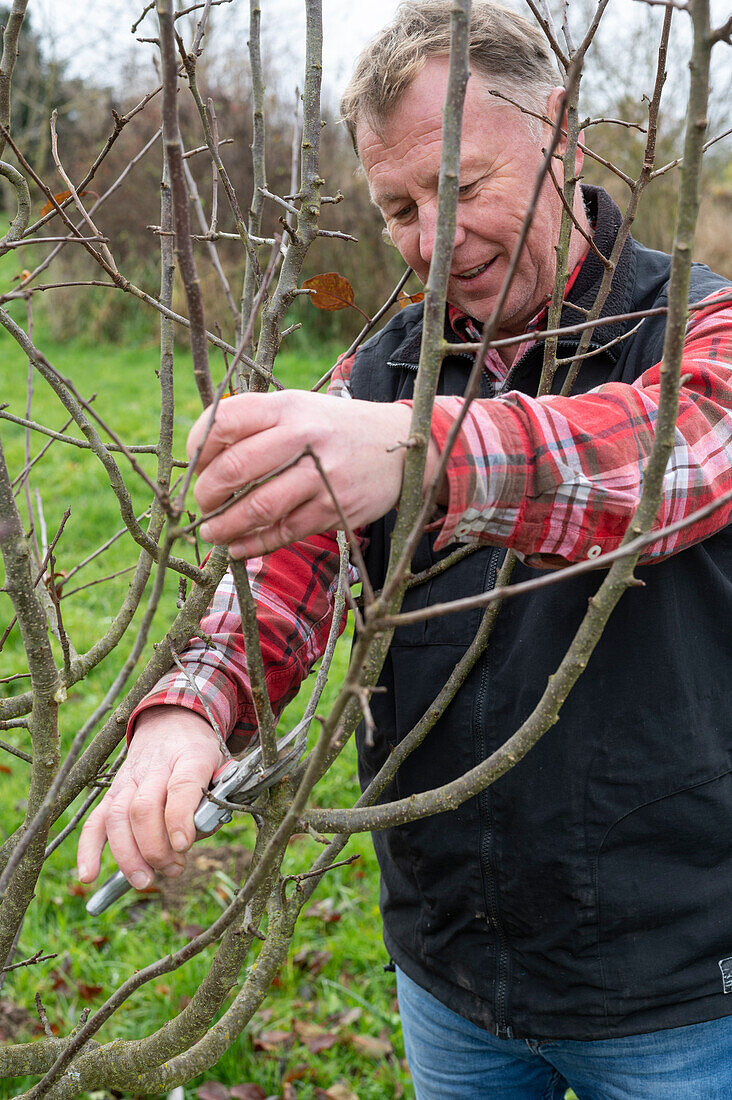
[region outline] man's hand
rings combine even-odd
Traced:
[[[349,523],[355,529],[381,517],[397,503],[401,488],[405,450],[395,445],[408,439],[411,415],[409,406],[349,400],[294,390],[279,393],[238,395],[222,403],[198,461],[195,497],[203,514],[217,509],[237,490],[289,463],[309,445],[320,461]],[[306,457],[204,524],[200,532],[209,541],[228,546],[233,557],[251,557],[270,552],[297,540],[341,525],[336,507],[312,459]],[[187,445],[189,457],[193,457],[210,423],[210,410],[201,415],[191,431]],[[436,445],[430,441],[426,481],[439,458]]]
[[[193,815],[214,772],[224,761],[218,740],[209,723],[191,710],[173,706],[159,706],[143,712],[137,721],[127,758],[100,805],[93,811],[83,827],[78,847],[77,861],[79,878],[85,882],[93,881],[99,873],[101,852],[107,840],[117,865],[134,888],[143,889],[152,882],[155,870],[171,878],[179,875],[185,864],[185,854],[195,839]]]

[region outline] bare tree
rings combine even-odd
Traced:
[[[259,44],[260,4],[250,0],[250,56],[253,103],[254,194],[239,197],[220,152],[227,128],[199,83],[199,61],[214,0],[198,3],[187,35],[171,0],[157,0],[149,33],[159,47],[161,80],[131,111],[114,118],[112,130],[81,180],[70,178],[52,116],[49,149],[65,185],[61,194],[44,179],[9,126],[12,80],[26,3],[15,0],[4,32],[0,79],[0,172],[16,194],[16,210],[0,251],[43,245],[46,257],[0,297],[0,322],[30,362],[29,394],[37,377],[52,389],[68,419],[61,432],[32,421],[29,410],[0,409],[0,416],[44,438],[43,446],[82,448],[97,459],[138,555],[127,592],[103,635],[81,653],[65,628],[54,564],[64,544],[64,522],[48,540],[33,520],[34,457],[12,474],[0,450],[0,540],[13,615],[1,640],[19,630],[27,658],[28,688],[0,701],[0,726],[22,742],[1,746],[29,763],[28,801],[23,819],[0,849],[0,958],[11,971],[20,930],[48,854],[81,823],[121,760],[118,750],[131,711],[186,648],[227,567],[233,572],[240,606],[264,769],[276,769],[280,756],[258,637],[256,609],[244,565],[216,548],[201,567],[189,560],[185,540],[206,517],[186,517],[193,464],[183,471],[173,455],[173,332],[187,332],[201,404],[214,412],[227,391],[264,391],[276,384],[276,361],[309,246],[318,238],[321,205],[336,198],[324,194],[319,162],[322,25],[319,0],[306,0],[307,33],[298,175],[291,195],[275,195],[267,186],[263,78]],[[688,16],[665,3],[654,86],[649,89],[642,157],[633,174],[608,163],[629,191],[621,230],[595,305],[572,329],[561,325],[575,185],[572,166],[582,124],[578,103],[583,64],[608,0],[596,4],[577,44],[567,23],[557,28],[544,3],[528,0],[562,68],[567,124],[555,123],[510,271],[479,345],[463,405],[430,488],[423,493],[426,448],[442,360],[449,350],[442,335],[458,195],[462,107],[468,75],[469,0],[455,0],[449,84],[445,107],[437,241],[425,297],[425,329],[397,520],[384,587],[373,592],[355,540],[344,519],[339,590],[328,649],[306,716],[313,719],[346,600],[353,604],[357,630],[348,673],[328,714],[319,719],[300,761],[245,809],[258,825],[253,861],[235,896],[213,925],[154,964],[129,974],[71,1034],[0,1050],[0,1075],[38,1074],[39,1080],[24,1096],[68,1098],[103,1088],[163,1093],[211,1067],[250,1023],[285,957],[301,910],[355,832],[382,829],[454,808],[485,789],[526,754],[556,719],[624,592],[635,583],[634,568],[644,548],[665,534],[653,527],[677,417],[682,344],[705,132],[710,50],[717,42],[729,42],[730,23],[712,29],[706,0],[684,4],[693,25],[693,60],[683,155],[678,166],[679,194],[658,426],[637,509],[618,551],[523,584],[510,584],[515,556],[509,552],[494,590],[454,605],[431,607],[423,615],[436,616],[467,607],[485,608],[478,631],[447,682],[353,807],[314,809],[311,794],[362,720],[370,721],[369,701],[397,625],[410,619],[400,608],[406,590],[430,577],[410,572],[414,550],[432,517],[438,490],[456,434],[476,395],[486,351],[497,343],[499,320],[546,175],[561,192],[564,211],[540,392],[548,393],[558,368],[565,371],[568,393],[589,351],[614,270],[642,194],[654,178],[658,115],[665,75],[665,52],[671,19]],[[458,779],[405,800],[378,801],[399,768],[439,720],[486,646],[502,602],[534,587],[563,583],[589,568],[607,570],[585,616],[537,706],[503,746]],[[93,274],[81,283],[131,297],[160,317],[160,429],[154,445],[123,441],[34,342],[31,329],[8,312],[11,301],[26,302],[31,323],[34,295],[53,290],[53,258],[71,247],[87,253]],[[84,194],[124,128],[161,104],[162,144],[159,290],[130,283],[99,223],[104,207],[136,160],[93,203]],[[207,975],[188,1005],[156,1032],[132,1042],[97,1043],[97,1031],[141,986],[183,965],[213,943],[217,947]],[[68,693],[104,661],[115,669],[112,684],[62,753],[63,703]],[[200,123],[200,144],[213,167],[211,203],[197,195],[179,125],[179,99],[191,95]],[[209,326],[198,268],[203,245],[231,302],[227,336]],[[304,827],[333,835],[312,865],[293,875],[282,869],[289,839]],[[238,295],[217,254],[223,206],[247,269]],[[173,621],[160,624],[163,587],[170,573],[188,590]],[[269,202],[282,210],[280,234],[262,238],[262,211]],[[357,606],[346,591],[349,553],[363,581],[363,598]],[[573,362],[561,361],[561,337],[571,331],[584,333]],[[258,957],[222,1014],[230,988],[255,949]],[[31,221],[30,188],[44,195],[49,211]],[[77,801],[71,824],[54,837],[53,824]],[[185,309],[173,308],[174,274],[184,285]],[[148,496],[142,516],[133,499],[132,482]],[[158,642],[141,673],[136,666],[153,636]],[[557,151],[566,136],[563,180],[557,176]],[[155,455],[156,473],[147,473],[138,455]],[[458,550],[439,565],[447,569],[469,551]],[[319,461],[307,447],[297,461]],[[43,958],[37,953],[19,964],[32,966]]]

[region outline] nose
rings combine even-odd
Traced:
[[[434,250],[438,218],[437,217],[437,200],[419,208],[419,247],[420,255],[424,263],[428,265],[431,263]],[[461,220],[461,209],[458,205],[454,244],[454,251],[465,240],[466,232]]]

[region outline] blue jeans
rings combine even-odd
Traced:
[[[700,1024],[615,1039],[595,1041],[551,1040],[500,1040],[452,1011],[397,969],[397,988],[407,1058],[414,1081],[417,1100],[482,1100],[488,1096],[501,1100],[562,1100],[570,1086],[579,1100],[730,1100],[732,1096],[732,1016]]]

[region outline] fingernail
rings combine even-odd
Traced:
[[[173,863],[163,868],[163,874],[167,877],[178,877],[183,870],[183,866],[177,863]]]
[[[79,863],[77,867],[77,875],[80,881],[85,881],[88,875],[88,869],[87,865],[83,863]]]
[[[143,890],[152,882],[152,878],[148,873],[141,871],[136,871],[131,874],[129,878],[130,884],[137,890]]]
[[[180,830],[176,830],[171,837],[171,844],[174,850],[179,852],[183,852],[187,850],[189,846],[188,840],[184,832]]]

